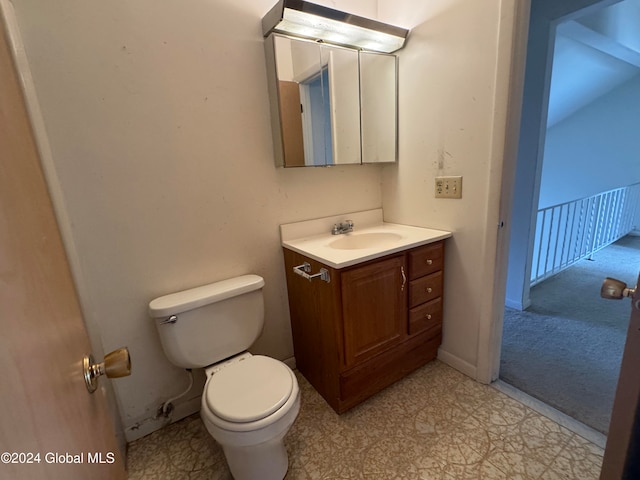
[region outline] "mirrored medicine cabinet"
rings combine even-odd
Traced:
[[[271,119],[276,165],[286,167],[315,166],[392,162],[397,161],[397,59],[395,55],[358,50],[272,33],[265,40],[271,110]]]

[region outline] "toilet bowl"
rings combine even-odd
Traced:
[[[205,370],[208,376],[201,402],[200,415],[209,433],[222,446],[231,473],[236,480],[254,479],[269,480],[281,480],[288,470],[288,457],[283,440],[298,415],[300,404],[299,387],[295,376],[286,364],[268,357],[248,355],[241,360],[232,359],[229,365],[219,369],[217,365]]]
[[[264,323],[263,279],[256,275],[246,275],[163,296],[150,302],[149,313],[155,320],[164,353],[172,363],[183,368],[204,368],[207,378],[202,397],[200,415],[208,431],[221,446],[234,480],[283,480],[288,468],[288,457],[283,439],[295,420],[300,408],[300,392],[296,377],[290,368],[282,362],[266,356],[249,354],[247,350],[261,333]]]

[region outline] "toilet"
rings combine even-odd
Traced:
[[[164,352],[171,363],[185,369],[204,368],[207,378],[202,397],[200,415],[209,433],[222,447],[230,470],[235,480],[283,480],[288,468],[288,457],[283,440],[296,418],[300,407],[300,395],[297,380],[291,369],[282,362],[266,356],[253,355],[246,351],[261,334],[264,323],[263,277],[255,275],[245,275],[160,297],[149,303],[149,314],[154,320],[159,333]]]

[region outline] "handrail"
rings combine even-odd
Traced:
[[[633,228],[633,222],[636,212],[640,205],[640,182],[632,185],[602,192],[592,196],[539,209],[537,215],[531,274],[531,286],[564,270],[578,261],[591,255],[629,233]]]

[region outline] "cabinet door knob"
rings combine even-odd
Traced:
[[[431,287],[427,287],[426,291],[427,293],[431,293],[432,292],[432,288]]]
[[[432,318],[432,315],[430,314],[426,314],[425,317],[428,321],[429,320]]]
[[[427,265],[432,265],[433,261],[431,259],[427,259],[426,261]]]

